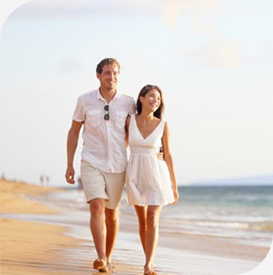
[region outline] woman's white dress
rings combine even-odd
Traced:
[[[162,139],[165,122],[163,119],[148,137],[144,138],[140,132],[136,123],[135,116],[132,114],[129,127],[129,136],[130,156],[126,172],[126,183],[127,201],[129,205],[138,205],[142,206],[147,205],[160,205],[162,206],[174,202],[174,198],[171,183],[169,171],[166,162],[163,160],[158,160],[157,155],[162,145]]]

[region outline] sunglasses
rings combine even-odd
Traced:
[[[104,108],[104,109],[106,112],[104,116],[104,120],[108,121],[110,119],[109,110],[109,105],[105,105]]]

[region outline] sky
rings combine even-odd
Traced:
[[[272,81],[273,59],[273,2],[268,0],[153,0],[149,1],[101,0],[55,1],[47,0],[32,1],[21,5],[26,0],[13,0],[3,16],[3,5],[1,1],[0,68],[0,175],[4,174],[7,178],[39,183],[40,174],[49,175],[51,185],[65,185],[66,155],[66,140],[77,98],[81,94],[99,87],[95,72],[96,65],[105,57],[114,57],[121,63],[118,91],[136,97],[145,84],[156,84],[163,89],[166,107],[165,119],[169,122],[171,134],[171,144],[178,183],[183,185],[196,182],[222,179],[273,175],[273,85]],[[75,162],[76,172],[79,176],[81,143],[80,139]]]

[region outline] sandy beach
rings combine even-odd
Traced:
[[[100,274],[92,269],[92,262],[96,256],[94,247],[89,230],[89,213],[82,192],[75,190],[67,190],[43,187],[17,182],[0,181],[0,199],[1,203],[0,214],[1,260],[1,275],[34,274]],[[232,275],[241,274],[251,270],[260,264],[269,252],[269,247],[237,243],[231,238],[215,237],[203,235],[168,233],[165,229],[173,225],[166,223],[163,216],[161,222],[159,246],[156,255],[156,271],[160,274],[211,275],[215,274],[226,275]],[[137,233],[137,221],[132,208],[123,201],[121,207],[120,228],[113,259],[115,267],[115,274],[142,274],[142,268],[144,259]]]
[[[0,181],[0,199],[1,203],[0,214],[0,228],[1,256],[0,275],[53,274],[99,274],[91,269],[92,263],[91,259],[95,257],[94,247],[87,246],[88,241],[73,238],[67,235],[69,230],[67,226],[54,225],[54,216],[58,218],[58,210],[48,207],[43,204],[43,197],[52,193],[57,193],[62,191],[54,188],[48,188],[17,182]],[[116,268],[120,274],[134,274],[133,267],[121,264],[117,264]],[[92,258],[81,258],[76,255],[80,249],[83,255],[85,250],[90,250]],[[41,217],[47,217],[47,221],[52,218],[52,224],[49,222],[39,222],[33,218],[35,215]]]

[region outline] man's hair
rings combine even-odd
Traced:
[[[107,65],[116,65],[118,68],[118,72],[120,72],[120,65],[116,59],[112,58],[106,58],[101,61],[100,62],[97,66],[96,71],[96,73],[101,74],[103,70],[103,67]]]

